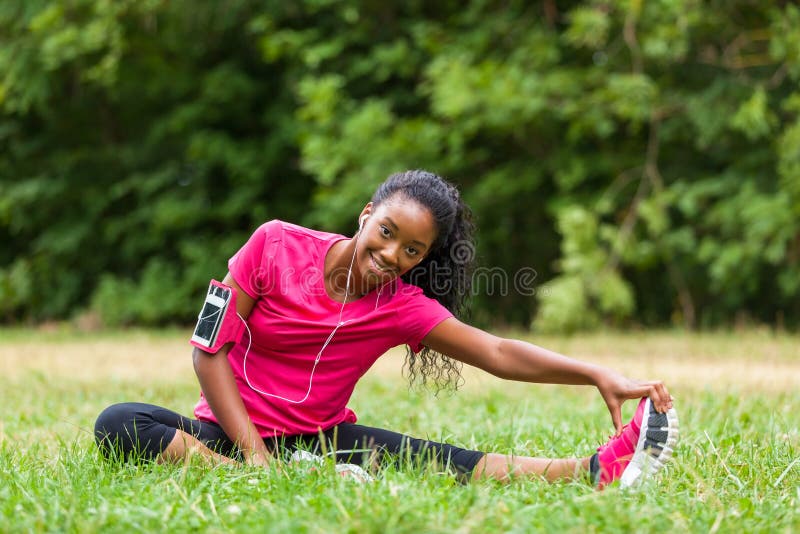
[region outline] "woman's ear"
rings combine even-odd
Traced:
[[[358,227],[360,231],[369,215],[371,214],[373,205],[372,202],[368,202],[362,210],[358,218],[359,223]]]

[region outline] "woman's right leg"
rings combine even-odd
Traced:
[[[110,406],[100,414],[95,424],[95,437],[99,448],[106,457],[120,455],[126,459],[141,459],[172,462],[184,459],[193,454],[197,454],[212,461],[223,463],[233,463],[231,457],[236,455],[236,447],[217,424],[190,419],[158,406],[141,403],[122,403]]]

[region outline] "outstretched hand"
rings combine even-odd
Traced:
[[[633,380],[611,370],[604,370],[596,385],[608,408],[617,434],[621,433],[623,427],[621,417],[621,406],[626,400],[644,397],[649,397],[658,413],[663,413],[672,408],[672,398],[662,381],[643,381]]]

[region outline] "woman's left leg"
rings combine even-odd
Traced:
[[[484,457],[484,452],[469,450],[442,443],[415,438],[393,431],[349,423],[343,423],[318,435],[293,436],[285,438],[282,446],[290,450],[295,449],[308,450],[315,454],[334,455],[337,463],[354,463],[370,469],[382,461],[388,455],[398,465],[408,461],[417,465],[422,465],[432,462],[437,465],[455,472],[461,479],[468,480],[479,461]]]
[[[590,457],[561,459],[553,459],[489,453],[464,449],[447,444],[417,439],[392,431],[360,425],[344,423],[324,432],[324,443],[320,443],[320,436],[294,436],[285,446],[295,448],[306,440],[306,445],[312,445],[314,453],[335,451],[337,462],[353,462],[369,467],[385,453],[391,453],[400,463],[405,459],[422,463],[431,460],[456,472],[462,480],[491,478],[506,482],[518,476],[537,477],[552,482],[563,480],[585,479],[602,488],[620,478],[625,487],[658,471],[670,458],[678,439],[678,421],[674,408],[665,413],[658,413],[648,398],[642,398],[632,420],[624,426],[622,432],[612,438]]]
[[[540,458],[514,457],[490,454],[481,459],[473,474],[474,478],[491,477],[503,480],[519,475],[533,474],[541,476],[550,481],[582,477],[589,472],[593,484],[601,488],[619,479],[623,487],[630,486],[660,470],[671,457],[678,440],[679,431],[677,415],[673,407],[665,413],[659,413],[648,398],[642,398],[632,419],[621,431],[598,449],[598,453],[586,458],[553,460]]]
[[[432,463],[455,472],[461,479],[468,480],[478,464],[484,456],[484,452],[465,449],[444,443],[416,438],[389,430],[350,423],[343,423],[324,432],[327,449],[335,452],[337,463],[355,463],[368,468],[383,460],[387,453],[397,465],[407,462],[414,464]]]
[[[585,478],[589,472],[590,464],[590,457],[565,459],[554,459],[533,457],[505,455],[493,453],[488,453],[479,460],[472,474],[472,479],[491,478],[503,481],[508,481],[519,476],[538,476],[550,482]]]
[[[505,455],[465,449],[448,444],[415,438],[399,433],[383,429],[348,423],[343,423],[325,432],[327,450],[335,453],[337,462],[355,463],[368,467],[381,460],[386,453],[392,455],[398,464],[406,460],[415,463],[431,462],[455,472],[463,480],[490,478],[505,481],[521,476],[536,476],[552,481],[585,477],[589,467],[589,458],[577,459],[552,459]]]

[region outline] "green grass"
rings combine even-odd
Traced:
[[[683,437],[675,460],[657,480],[639,492],[624,492],[614,487],[600,493],[579,482],[550,485],[537,480],[517,480],[506,486],[492,481],[461,485],[450,475],[415,468],[385,469],[374,484],[359,485],[335,476],[330,466],[314,473],[289,465],[282,472],[244,467],[210,467],[191,462],[185,465],[136,465],[101,461],[89,433],[95,417],[108,404],[125,400],[152,402],[189,414],[198,394],[191,370],[169,379],[152,362],[185,355],[142,354],[142,375],[109,377],[104,370],[92,376],[83,363],[75,371],[19,356],[38,344],[55,353],[54,360],[74,357],[76,348],[91,343],[89,335],[64,332],[44,335],[17,330],[0,355],[15,365],[0,381],[0,531],[202,531],[385,532],[603,531],[788,532],[800,530],[800,394],[795,388],[737,387],[736,382],[710,382],[700,375],[694,383],[669,384],[677,399]],[[396,372],[369,373],[358,387],[352,403],[362,422],[473,448],[546,456],[588,455],[611,431],[608,413],[593,388],[526,385],[471,378],[461,392],[439,398],[409,390]],[[714,355],[707,338],[660,333],[548,340],[547,346],[564,347],[584,355],[610,344],[624,357],[670,341],[689,352],[673,361],[663,357],[656,366],[668,375],[671,363],[689,364],[699,351],[730,371],[727,376],[746,375],[761,364],[750,348],[738,353],[732,347],[759,347],[800,370],[799,339],[787,335],[776,339],[745,331],[738,343],[726,339],[722,353]],[[102,334],[102,340],[134,346],[183,346],[183,334],[135,332]],[[97,354],[97,369],[108,369],[107,355]]]

